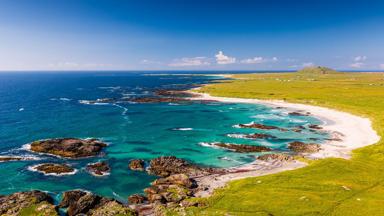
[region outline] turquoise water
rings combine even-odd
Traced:
[[[243,154],[202,146],[201,142],[226,142],[268,146],[277,151],[287,151],[286,147],[288,143],[294,140],[309,142],[316,137],[321,142],[329,135],[307,130],[301,133],[276,131],[260,131],[253,129],[241,129],[232,126],[241,123],[255,122],[287,128],[303,125],[322,123],[315,118],[306,116],[288,116],[287,111],[283,109],[276,109],[260,105],[223,103],[213,102],[208,103],[174,104],[170,103],[146,104],[120,103],[113,104],[91,105],[79,103],[79,100],[94,100],[100,98],[125,98],[150,95],[157,89],[188,89],[197,84],[208,83],[218,77],[178,75],[180,76],[147,76],[137,73],[109,73],[78,73],[56,74],[42,73],[18,74],[4,73],[0,75],[0,155],[34,155],[22,149],[22,145],[35,140],[58,137],[97,138],[109,143],[104,157],[99,157],[76,160],[66,160],[38,154],[39,161],[5,162],[0,164],[0,194],[7,194],[17,191],[36,189],[48,191],[58,196],[62,191],[78,188],[89,190],[99,194],[119,199],[124,201],[128,195],[142,191],[155,177],[142,172],[135,172],[128,169],[129,160],[137,158],[149,159],[164,155],[174,155],[205,166],[225,167],[236,166],[253,161],[258,154]],[[44,162],[66,162],[79,170],[75,175],[55,177],[29,171],[27,167]],[[94,177],[84,170],[85,164],[107,159],[112,169],[110,176]],[[266,132],[279,138],[267,140],[252,140],[227,137],[228,134],[254,133],[255,132]]]

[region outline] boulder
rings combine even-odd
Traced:
[[[54,216],[59,214],[58,213],[56,208],[53,204],[53,200],[47,193],[40,191],[35,190],[31,191],[23,192],[18,192],[13,194],[4,196],[0,195],[0,215],[5,215],[14,216],[30,214],[37,215],[50,215]]]
[[[128,202],[132,204],[138,204],[145,203],[143,202],[147,200],[147,198],[146,197],[140,194],[132,194],[134,195],[130,195],[128,198]]]
[[[267,134],[255,133],[253,134],[248,134],[244,137],[246,138],[251,139],[273,139],[277,137]]]
[[[313,124],[312,124],[307,127],[311,129],[319,130],[323,129],[321,126]]]
[[[178,158],[174,156],[163,156],[151,160],[150,165],[147,171],[151,174],[163,177],[166,177],[170,175],[183,173],[189,176],[196,176],[206,174],[213,171],[212,169],[206,169],[193,165],[182,159]]]
[[[138,159],[134,159],[132,160],[131,160],[129,164],[129,168],[132,170],[140,171],[144,171],[145,169],[145,164],[144,160]]]
[[[314,153],[319,151],[320,149],[320,145],[318,144],[311,143],[307,144],[302,142],[296,141],[294,142],[289,143],[288,148],[293,151],[299,153]]]
[[[92,174],[98,176],[108,175],[110,171],[110,168],[107,162],[105,161],[101,161],[103,162],[92,163],[87,165],[86,167],[87,171],[88,171]]]
[[[30,150],[34,152],[51,154],[62,157],[71,158],[79,158],[86,157],[95,156],[100,153],[103,148],[107,146],[106,144],[96,139],[88,139],[66,138],[58,138],[54,139],[49,139],[45,140],[35,141],[30,144]]]
[[[241,153],[258,152],[263,152],[269,151],[273,150],[269,148],[264,146],[257,146],[240,144],[222,143],[215,143],[214,145],[219,147],[227,149],[233,151]]]
[[[153,182],[152,181],[152,185],[156,186],[163,185],[179,185],[188,188],[193,188],[197,186],[195,181],[185,174],[175,174],[165,178],[161,178],[156,180]]]
[[[293,116],[307,116],[311,114],[308,112],[304,113],[298,112],[294,111],[296,112],[292,112],[288,113],[288,115]]]
[[[281,130],[281,128],[274,126],[265,125],[256,123],[251,122],[253,123],[247,124],[239,124],[238,126],[241,128],[252,128],[256,129],[269,130]]]

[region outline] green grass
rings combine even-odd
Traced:
[[[384,143],[381,139],[380,143],[355,150],[350,160],[332,158],[315,161],[304,168],[261,177],[249,178],[232,182],[224,189],[219,190],[211,197],[203,201],[207,203],[207,207],[188,209],[188,214],[193,215],[341,215],[384,215]],[[337,109],[370,118],[373,123],[373,128],[384,138],[384,73],[332,73],[328,74],[308,73],[285,73],[283,74],[251,74],[234,76],[236,80],[213,84],[204,87],[200,91],[209,93],[215,96],[268,99],[281,99],[292,102],[315,105]]]

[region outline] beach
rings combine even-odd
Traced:
[[[305,157],[311,159],[321,159],[330,157],[350,159],[352,150],[377,143],[381,138],[372,127],[371,121],[367,118],[354,115],[349,113],[327,108],[317,106],[293,103],[289,103],[281,100],[270,100],[248,99],[239,98],[219,97],[212,96],[206,93],[197,93],[195,89],[189,92],[197,95],[192,99],[199,100],[213,100],[228,103],[239,103],[260,104],[272,107],[278,107],[293,111],[307,112],[311,115],[323,121],[321,127],[332,135],[332,138],[325,143],[321,144],[321,150],[315,153],[306,154]],[[195,195],[199,197],[205,197],[211,195],[214,190],[225,186],[230,181],[249,177],[253,177],[271,174],[299,168],[306,166],[306,163],[298,160],[288,161],[265,161],[255,160],[254,162],[242,166],[230,168],[227,174],[217,174],[196,179],[199,184],[205,190],[201,190]]]

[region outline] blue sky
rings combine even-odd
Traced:
[[[321,65],[348,70],[377,70],[384,69],[384,1],[325,0],[321,1],[299,0],[236,0],[231,1],[221,0],[92,0],[0,0],[0,70],[294,70],[309,65]]]

